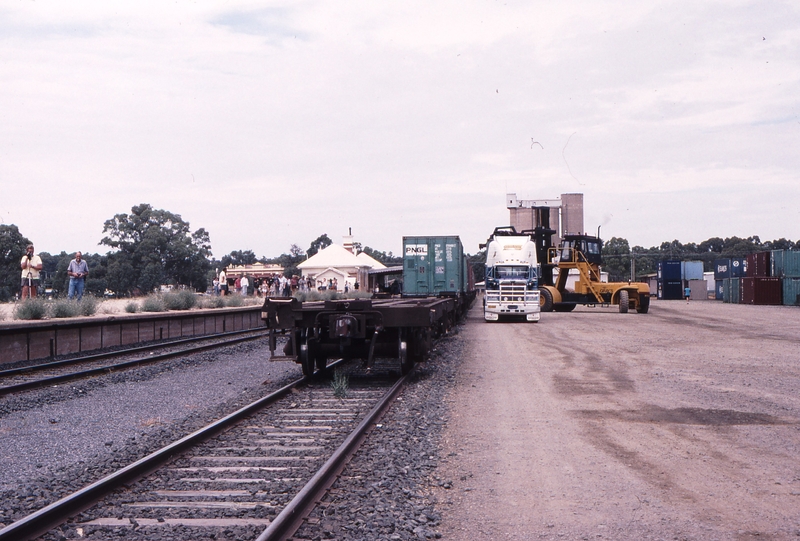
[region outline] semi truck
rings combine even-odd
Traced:
[[[485,281],[485,294],[483,299],[484,317],[485,321],[498,321],[502,319],[524,319],[530,322],[538,322],[540,318],[540,293],[538,288],[539,270],[536,245],[531,235],[518,233],[513,226],[497,227],[484,245],[480,245],[481,249],[486,248]]]

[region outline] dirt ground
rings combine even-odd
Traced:
[[[541,323],[484,323],[480,306],[472,310],[464,334],[467,352],[455,389],[447,396],[452,412],[444,437],[444,463],[437,473],[453,487],[437,489],[444,539],[473,540],[584,539],[797,539],[800,534],[800,308],[732,305],[711,301],[654,301],[649,314],[620,314],[612,308],[578,308],[574,313],[543,313]]]

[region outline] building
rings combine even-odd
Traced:
[[[539,226],[547,226],[556,232],[553,241],[553,245],[558,245],[565,234],[584,234],[583,193],[562,194],[559,198],[553,199],[523,200],[517,199],[516,193],[509,193],[506,198],[507,207],[510,212],[510,223],[517,231],[532,230]]]
[[[366,286],[369,282],[368,277],[369,270],[386,268],[383,264],[363,252],[356,253],[352,235],[345,235],[343,245],[331,244],[297,266],[305,276],[311,278],[320,287],[327,287],[331,280],[335,280],[339,291],[344,291],[345,284],[349,284],[349,289],[354,289],[356,283]]]
[[[267,265],[260,262],[248,265],[233,265],[225,268],[227,279],[231,285],[235,279],[246,275],[250,278],[264,278],[283,274],[284,268],[278,265],[272,264]]]

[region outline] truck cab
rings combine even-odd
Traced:
[[[538,322],[540,318],[539,279],[539,268],[535,243],[530,235],[518,234],[512,226],[495,229],[485,245],[487,252],[485,274],[486,293],[484,297],[484,320],[489,321],[497,321],[503,318],[517,318],[532,322]]]

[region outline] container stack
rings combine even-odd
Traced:
[[[716,260],[714,266],[716,285],[716,298],[726,303],[732,303],[736,304],[740,303],[741,297],[741,278],[746,276],[747,260],[744,258],[733,258]]]
[[[682,262],[679,260],[665,260],[658,262],[657,275],[658,285],[657,298],[664,300],[675,300],[682,299],[683,295],[682,268]]]
[[[768,251],[755,253],[747,255],[746,277],[742,278],[741,289],[741,303],[745,304],[766,305],[782,305],[782,279],[777,276],[770,276],[773,270],[772,263],[772,253]]]
[[[800,252],[792,250],[776,250],[772,252],[771,272],[772,276],[780,280],[782,287],[782,300],[784,305],[791,305],[800,306]]]

